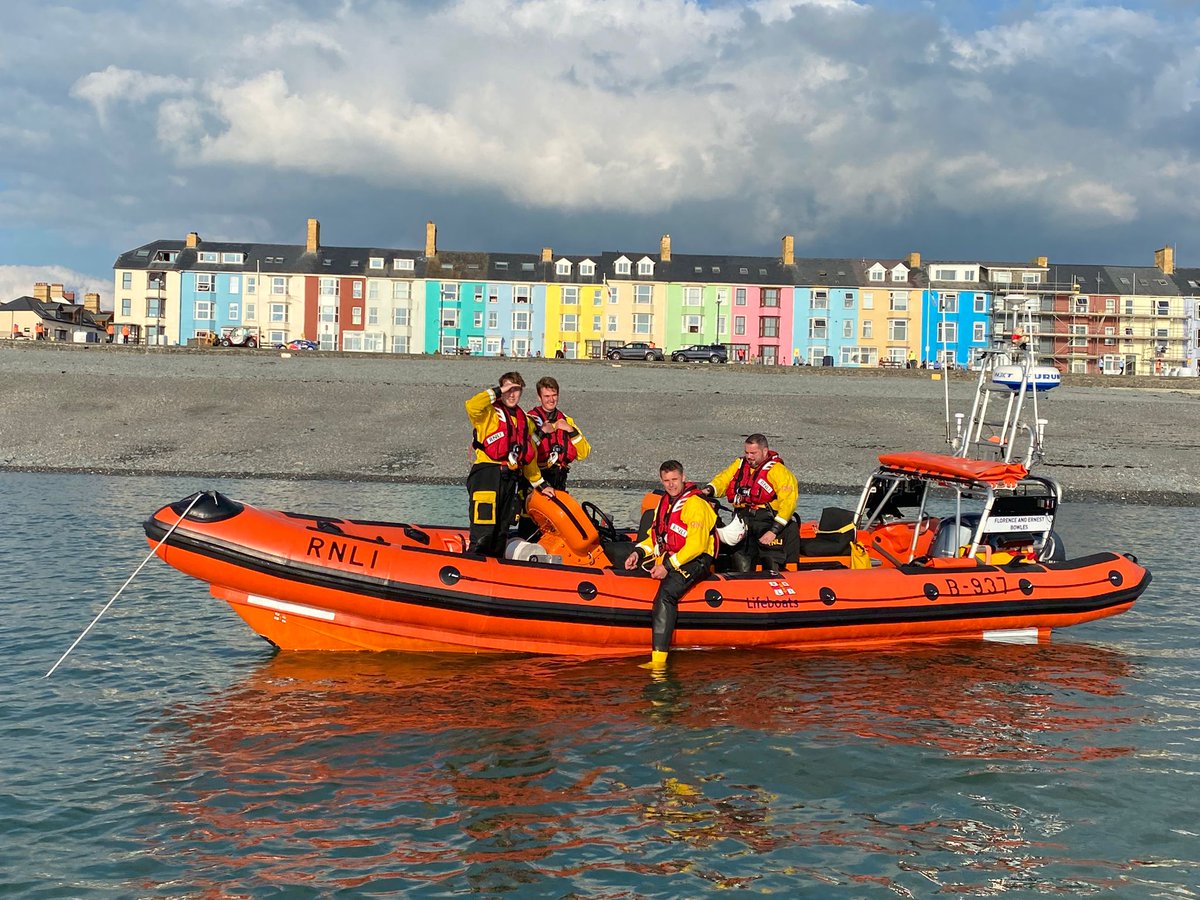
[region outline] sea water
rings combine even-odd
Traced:
[[[1154,583],[1130,613],[1056,633],[1049,645],[971,644],[853,653],[676,653],[665,677],[654,677],[628,660],[276,653],[205,588],[153,559],[51,678],[42,677],[148,553],[140,523],[162,504],[210,486],[248,502],[328,515],[452,524],[466,521],[462,489],[368,484],[0,474],[4,595],[0,634],[0,895],[21,897],[434,896],[468,893],[558,897],[693,897],[715,892],[822,897],[1037,896],[1195,897],[1200,879],[1200,666],[1197,655],[1193,510],[1066,504],[1058,521],[1069,551],[1130,550],[1154,571]],[[635,520],[637,495],[587,491],[622,524]],[[803,498],[805,515],[850,498]]]

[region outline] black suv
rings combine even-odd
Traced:
[[[671,355],[672,361],[681,362],[685,361],[696,362],[726,363],[728,359],[727,348],[721,344],[697,344],[673,351]]]
[[[608,359],[613,360],[628,360],[639,359],[649,361],[654,360],[663,361],[665,357],[662,350],[645,342],[632,342],[619,347],[611,348],[608,353]]]

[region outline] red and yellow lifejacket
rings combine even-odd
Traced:
[[[675,554],[684,548],[688,534],[687,527],[682,518],[682,509],[686,501],[693,496],[701,495],[701,488],[694,483],[688,482],[679,496],[673,499],[664,493],[659,500],[655,513],[653,532],[658,553],[662,555]]]
[[[494,461],[505,463],[514,468],[520,468],[532,460],[536,451],[530,436],[528,422],[525,414],[519,407],[507,408],[500,401],[493,404],[497,416],[496,428],[480,440],[478,433],[473,439],[472,445]]]
[[[726,488],[725,496],[736,507],[749,507],[754,508],[766,506],[776,499],[776,491],[767,478],[768,471],[776,464],[782,462],[780,457],[774,450],[768,450],[765,461],[756,469],[752,468],[744,458],[735,476]]]
[[[578,452],[569,435],[558,429],[541,437],[536,446],[538,466],[543,469],[559,466],[565,468],[578,457]],[[566,418],[560,410],[546,411],[539,406],[530,410],[527,414],[539,429],[547,423],[551,424]]]

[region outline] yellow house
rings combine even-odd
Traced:
[[[914,352],[920,357],[917,348],[920,337],[922,291],[898,285],[887,287],[863,287],[859,294],[859,345],[867,350],[864,366],[884,362],[903,366]]]

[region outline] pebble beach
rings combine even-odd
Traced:
[[[0,466],[12,471],[459,483],[469,467],[469,428],[462,402],[510,370],[519,370],[529,384],[521,405],[536,403],[533,385],[544,374],[560,381],[560,406],[575,418],[593,446],[592,456],[571,470],[574,487],[644,488],[656,483],[657,465],[666,458],[680,458],[692,479],[707,480],[739,454],[746,433],[765,432],[807,492],[856,493],[881,452],[900,450],[946,451],[945,386],[951,411],[968,411],[977,375],[954,371],[944,383],[925,371],[525,359],[463,358],[71,345],[1,342],[0,353]],[[1200,504],[1200,385],[1189,379],[1064,377],[1064,385],[1042,398],[1041,416],[1049,420],[1042,473],[1060,481],[1067,498],[1192,506]]]

